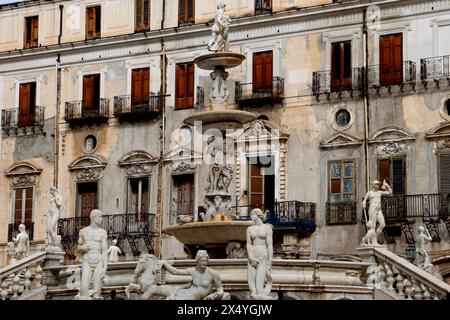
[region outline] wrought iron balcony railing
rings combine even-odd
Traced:
[[[405,61],[400,64],[385,64],[381,65],[369,66],[367,69],[368,87],[377,89],[378,94],[381,87],[387,87],[390,93],[391,86],[399,85],[402,92],[405,85],[407,84],[411,85],[411,87],[415,92],[416,76],[416,64],[411,61]]]
[[[71,124],[79,123],[102,122],[106,122],[108,118],[109,114],[109,100],[101,98],[99,101],[98,105],[93,105],[87,104],[87,102],[82,100],[76,101],[66,102],[65,107],[65,120]]]
[[[356,224],[357,222],[357,215],[356,202],[326,202],[326,221],[327,225],[335,225]]]
[[[446,80],[450,83],[450,55],[445,55],[447,56],[434,57],[421,59],[421,80],[425,87],[427,87],[427,81],[432,80],[436,85],[439,89],[439,84],[440,80]]]
[[[266,205],[260,205],[254,206],[250,205],[242,206],[236,206],[235,209],[237,219],[242,220],[248,220],[251,209],[255,208],[259,208],[264,211],[268,211],[267,222],[272,224],[276,230],[294,230],[313,233],[316,226],[315,220],[316,204],[307,202],[293,201],[283,201],[281,202],[275,202],[274,204]]]
[[[12,132],[17,133],[20,128],[25,134],[29,129],[32,133],[36,133],[36,129],[42,131],[44,126],[44,114],[45,108],[37,106],[31,112],[25,113],[21,112],[22,108],[6,109],[1,111],[1,121],[2,131],[6,134]]]
[[[285,82],[283,78],[277,76],[273,77],[271,85],[267,86],[264,86],[260,84],[250,83],[245,83],[235,82],[235,99],[236,103],[241,104],[249,105],[253,103],[259,104],[261,102],[271,103],[276,102],[278,103],[282,101],[284,97]]]
[[[163,97],[159,92],[157,93],[151,92],[148,97],[149,98],[142,101],[134,101],[130,95],[126,95],[118,96],[114,97],[114,116],[115,116],[121,119],[124,118],[129,118],[140,119],[146,116],[151,116],[159,114],[162,109]]]
[[[13,238],[17,237],[17,236],[19,232],[18,228],[21,223],[10,223],[12,224],[8,224],[8,241],[12,241]],[[31,241],[33,240],[34,226],[34,222],[24,222],[25,228],[30,240]]]
[[[360,92],[363,88],[363,68],[353,68],[351,69],[344,70],[344,77],[339,77],[334,75],[332,71],[323,71],[313,72],[313,78],[312,87],[313,93],[318,101],[321,94],[325,94],[329,100],[331,93],[337,93],[340,99],[343,92],[349,92],[350,96],[353,97],[353,92],[359,90]]]
[[[135,256],[139,255],[138,246],[138,240],[142,238],[148,250],[151,254],[154,250],[153,239],[155,235],[154,214],[150,213],[134,213],[132,214],[123,214],[103,215],[101,227],[107,231],[108,239],[117,239],[119,248],[123,245],[123,240],[128,240],[133,253]],[[74,217],[70,218],[59,219],[58,226],[58,232],[61,236],[61,243],[66,253],[73,259],[76,251],[79,232],[82,228],[87,227],[90,223],[90,217]]]

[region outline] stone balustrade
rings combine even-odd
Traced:
[[[377,291],[381,291],[385,299],[406,300],[437,300],[448,299],[450,296],[450,285],[449,285],[431,274],[426,272],[403,258],[382,247],[365,247],[357,249],[363,260],[371,264],[367,270],[368,277],[366,282],[368,286],[372,287]]]

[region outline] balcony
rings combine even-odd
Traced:
[[[428,85],[428,81],[433,81],[438,89],[440,88],[440,81],[447,81],[450,87],[450,72],[449,67],[450,61],[450,57],[448,54],[447,56],[433,57],[429,58],[421,59],[421,79],[423,84],[426,89]]]
[[[330,202],[326,202],[326,221],[327,225],[338,225],[355,224],[357,223],[356,206],[356,202],[338,202],[334,203]]]
[[[8,241],[12,241],[13,238],[17,237],[17,236],[19,232],[18,228],[21,223],[10,223],[12,224],[8,224]],[[31,241],[33,240],[34,222],[24,222],[23,224],[25,225],[26,231],[29,237],[30,242]]]
[[[123,250],[123,241],[127,240],[135,257],[139,256],[138,243],[140,239],[143,239],[149,253],[154,253],[154,244],[155,230],[154,219],[155,215],[151,213],[141,213],[137,214],[123,214],[103,215],[101,228],[106,230],[109,239],[117,239],[119,247]],[[58,226],[58,234],[61,235],[61,243],[65,251],[70,258],[74,260],[77,247],[79,232],[82,228],[87,227],[90,223],[90,219],[87,215],[86,217],[78,217],[59,219]]]
[[[107,122],[109,114],[109,99],[100,99],[99,103],[94,105],[88,104],[83,100],[68,102],[66,102],[65,107],[65,121],[69,123],[71,126],[89,124],[98,124]]]
[[[24,114],[20,112],[21,108],[7,109],[1,111],[1,120],[2,132],[8,135],[11,133],[18,134],[19,130],[24,134],[30,133],[33,134],[37,132],[43,132],[44,124],[44,114],[45,108],[36,106],[33,111],[28,114]]]
[[[408,243],[414,243],[414,236],[412,230],[412,224],[418,219],[422,219],[434,241],[440,241],[438,223],[443,222],[446,226],[448,232],[450,233],[450,194],[419,194],[417,195],[396,195],[388,197],[384,197],[382,201],[382,211],[386,222],[386,226],[384,230],[385,235],[389,243],[395,243],[394,237],[400,236],[403,232]]]
[[[235,99],[236,103],[240,106],[253,106],[251,105],[259,106],[263,104],[268,104],[281,103],[284,98],[284,89],[285,85],[284,78],[279,77],[275,76],[277,77],[273,77],[272,82],[270,86],[262,87],[258,84],[257,86],[252,83],[245,83],[235,82]]]
[[[326,96],[329,101],[332,93],[336,93],[339,99],[341,99],[344,92],[348,92],[352,99],[354,91],[363,91],[363,68],[352,68],[344,71],[344,77],[337,77],[333,76],[333,71],[323,71],[313,72],[312,90],[318,102],[321,94]]]
[[[294,231],[299,233],[310,234],[314,232],[316,227],[315,216],[316,204],[307,202],[293,201],[285,201],[281,202],[276,202],[272,205],[250,206],[252,205],[242,206],[235,206],[236,214],[239,220],[246,220],[250,219],[249,213],[251,209],[258,208],[269,212],[266,221],[274,226],[274,230],[283,231]],[[243,215],[244,212],[249,215]]]
[[[416,64],[411,61],[405,61],[402,63],[396,64],[392,64],[369,66],[367,69],[368,89],[375,89],[378,95],[380,94],[380,89],[383,87],[387,88],[389,94],[391,94],[392,86],[400,86],[400,92],[404,91],[406,85],[409,85],[409,88],[415,91],[416,79]]]
[[[155,117],[159,115],[162,109],[163,100],[164,96],[160,93],[156,93],[152,92],[145,101],[139,102],[133,101],[131,95],[126,95],[118,96],[114,97],[114,116],[120,120],[120,121],[125,120],[131,121],[146,120]]]

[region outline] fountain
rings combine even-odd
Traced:
[[[225,13],[225,4],[220,1],[217,7],[217,12],[212,29],[212,36],[208,46],[209,53],[200,56],[193,61],[202,70],[212,70],[210,76],[212,80],[212,89],[209,95],[209,109],[192,115],[185,119],[184,123],[191,126],[201,122],[203,135],[208,129],[216,129],[220,131],[223,139],[216,139],[216,135],[208,138],[206,148],[203,155],[204,162],[209,166],[207,178],[207,186],[204,200],[206,211],[200,214],[202,222],[194,222],[168,227],[163,231],[167,234],[172,235],[190,249],[193,256],[198,248],[204,248],[211,252],[213,258],[221,258],[226,257],[226,245],[245,241],[245,230],[253,223],[248,221],[236,221],[233,216],[231,208],[232,195],[229,190],[234,174],[233,136],[225,133],[227,129],[239,129],[243,124],[256,120],[255,115],[249,112],[229,108],[228,101],[230,95],[226,85],[228,74],[227,69],[239,66],[245,60],[245,56],[239,53],[229,52],[228,47],[228,32],[231,20]]]

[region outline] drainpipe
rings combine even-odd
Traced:
[[[62,33],[63,21],[63,11],[64,5],[59,5],[60,13],[60,24],[59,29],[60,27],[58,38],[58,43],[60,46],[61,42]]]
[[[159,140],[160,154],[158,164],[158,185],[157,200],[158,208],[155,223],[158,229],[157,232],[157,237],[155,243],[155,255],[160,259],[162,258],[161,245],[162,239],[162,235],[164,207],[162,194],[163,192],[163,185],[164,163],[165,141],[166,114],[165,112],[166,102],[165,104],[166,96],[166,68],[167,70],[166,51],[164,41],[162,38],[161,41],[162,52],[161,59],[161,85],[160,89],[161,99],[161,115],[159,127]]]
[[[161,30],[165,29],[164,28],[165,18],[165,12],[166,0],[163,0],[162,7],[162,15],[161,26]]]
[[[60,55],[59,53],[56,62],[56,104],[54,120],[54,170],[53,185],[58,188],[58,182],[59,160],[59,141],[60,137],[59,128],[60,108],[61,102],[61,78]]]
[[[369,55],[368,46],[368,39],[367,16],[367,9],[364,9],[363,14],[363,52],[364,62],[363,75],[364,79],[363,84],[364,115],[364,146],[365,168],[365,183],[366,193],[370,188],[370,175],[369,152],[369,147],[368,143],[369,135],[369,110],[370,102],[369,104],[368,83],[368,59]]]

